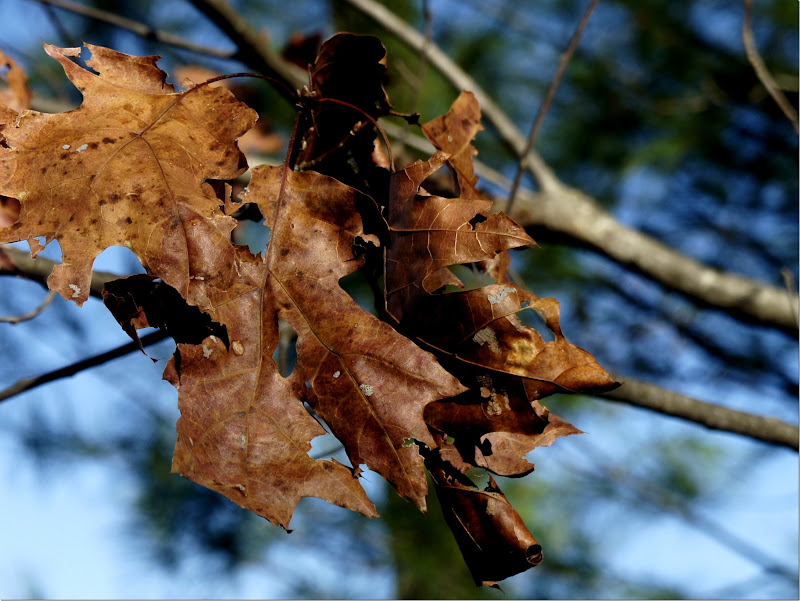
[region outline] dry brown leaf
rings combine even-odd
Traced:
[[[310,70],[311,82],[310,91],[302,98],[306,105],[303,114],[305,123],[300,150],[295,163],[297,169],[311,169],[331,176],[377,198],[385,194],[387,171],[374,163],[373,156],[376,132],[371,120],[389,114],[391,109],[383,84],[386,74],[386,51],[379,39],[373,36],[341,33],[323,43],[318,56]]]
[[[326,432],[302,406],[306,401],[342,442],[354,467],[364,464],[383,475],[403,495],[424,509],[427,488],[421,455],[408,439],[434,445],[422,415],[427,403],[463,392],[464,388],[437,364],[433,357],[365,311],[338,286],[339,279],[361,267],[362,261],[354,252],[355,239],[364,235],[356,208],[362,196],[357,191],[321,174],[262,166],[255,169],[245,200],[258,204],[272,232],[264,260],[236,248],[240,278],[236,295],[219,292],[219,302],[212,296],[209,316],[227,327],[228,344],[219,336],[209,336],[199,345],[181,344],[165,375],[179,390],[180,417],[173,470],[218,492],[286,528],[299,499],[311,495],[368,515],[376,515],[357,479],[358,472],[335,462],[310,459],[311,439]],[[297,333],[297,365],[289,378],[281,377],[272,357],[278,343],[278,320],[287,321]],[[151,301],[158,315],[162,306]],[[115,296],[126,298],[124,287]]]
[[[206,288],[229,289],[236,276],[229,233],[236,223],[219,210],[219,199],[202,183],[207,179],[231,179],[243,172],[243,158],[234,141],[255,122],[256,113],[234,99],[228,90],[199,87],[177,95],[164,81],[167,75],[156,66],[157,57],[135,57],[87,44],[93,55],[87,64],[101,74],[97,75],[69,59],[80,54],[80,48],[61,48],[45,44],[46,53],[61,63],[68,77],[85,97],[80,108],[60,115],[25,111],[13,125],[1,126],[8,148],[0,147],[0,193],[22,201],[20,220],[0,232],[0,243],[28,238],[34,257],[43,247],[35,238],[43,235],[46,244],[55,239],[60,243],[64,260],[50,275],[49,287],[80,304],[88,298],[92,264],[97,255],[111,245],[127,246],[136,253],[146,270],[176,289],[191,304],[207,306]]]
[[[541,548],[493,480],[481,491],[465,475],[476,466],[509,477],[532,472],[527,453],[579,430],[548,412],[536,400],[554,392],[601,392],[617,385],[589,353],[567,342],[560,329],[558,302],[538,297],[507,281],[510,249],[536,243],[504,214],[490,214],[491,201],[479,198],[472,161],[474,136],[481,130],[479,106],[472,95],[464,92],[446,115],[422,127],[439,151],[388,178],[388,159],[377,146],[371,119],[391,112],[383,86],[386,51],[376,38],[342,33],[324,44],[311,70],[311,90],[302,96],[295,164],[255,168],[244,200],[272,231],[264,257],[231,243],[231,231],[245,206],[231,200],[231,182],[246,166],[236,141],[254,124],[257,116],[226,89],[202,84],[176,95],[153,57],[134,57],[91,45],[93,73],[71,61],[81,49],[45,46],[85,97],[79,110],[52,116],[0,106],[0,243],[27,238],[34,254],[43,248],[35,239],[59,240],[64,259],[49,281],[50,287],[81,304],[88,296],[93,259],[109,245],[126,245],[136,253],[149,274],[109,283],[104,301],[134,340],[139,327],[158,326],[174,336],[179,346],[164,375],[179,391],[180,416],[173,469],[287,529],[299,500],[310,495],[373,517],[377,512],[358,481],[362,464],[376,471],[424,511],[427,465],[448,521],[477,584],[491,585],[541,562]],[[382,252],[386,309],[402,333],[365,311],[338,285],[341,279],[364,267],[375,284]],[[447,285],[464,287],[449,267],[476,262],[499,283],[470,291],[441,293]],[[352,466],[309,457],[313,438],[325,434],[327,427],[342,442]],[[431,195],[422,184],[446,163],[457,173],[461,199]],[[297,333],[297,362],[290,376],[282,377],[273,359],[283,327]],[[535,311],[545,327],[526,326],[521,319]]]
[[[364,463],[390,481],[400,493],[423,508],[426,487],[421,458],[414,446],[403,445],[409,438],[432,444],[422,416],[423,407],[433,400],[453,396],[465,390],[454,377],[444,371],[430,354],[425,352],[390,327],[362,309],[338,286],[338,280],[359,268],[364,262],[354,255],[355,238],[376,240],[363,233],[357,206],[367,200],[356,190],[315,172],[295,172],[261,166],[255,169],[245,200],[258,203],[272,231],[267,260],[271,276],[269,282],[280,308],[279,317],[290,323],[298,333],[298,363],[291,377],[295,390],[306,399],[343,443],[354,466]]]
[[[459,185],[459,196],[463,198],[483,198],[476,188],[478,177],[474,174],[473,157],[478,154],[472,143],[478,132],[484,129],[480,123],[481,117],[480,105],[472,92],[463,91],[446,114],[422,125],[422,131],[428,139],[437,149],[450,155],[447,162],[455,171]]]
[[[480,490],[465,476],[452,468],[435,453],[430,453],[426,461],[446,522],[452,531],[476,585],[497,586],[497,581],[510,577],[537,565],[542,561],[542,547],[528,529],[493,478],[489,477],[489,483],[485,490]]]
[[[24,110],[29,108],[33,94],[27,83],[27,75],[24,70],[15,61],[0,50],[0,79],[4,79],[8,86],[4,89],[0,89],[0,103],[17,112]]]
[[[537,447],[549,446],[559,437],[582,433],[569,423],[554,415],[536,401],[530,402],[525,396],[518,381],[508,380],[498,387],[490,376],[480,376],[486,386],[450,400],[444,400],[429,404],[425,410],[425,418],[430,426],[454,438],[453,444],[445,446],[441,452],[442,458],[464,473],[476,467],[484,468],[495,474],[514,477],[523,476],[533,471],[534,465],[528,462],[525,456]]]
[[[419,161],[392,175],[387,219],[391,233],[392,241],[385,258],[385,279],[387,311],[402,324],[405,314],[413,309],[415,303],[430,293],[446,285],[461,286],[461,281],[447,268],[452,265],[493,259],[500,251],[535,244],[523,229],[502,213],[489,215],[492,201],[477,199],[450,199],[426,194],[420,187],[425,178],[443,166],[449,155],[437,151],[429,161]]]

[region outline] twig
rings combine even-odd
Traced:
[[[519,165],[509,195],[505,211],[510,214],[513,209],[514,202],[523,176],[528,167],[528,157],[535,144],[544,119],[552,103],[556,91],[562,79],[564,73],[576,49],[583,32],[599,0],[591,0],[570,40],[567,48],[560,58],[558,66],[534,121],[525,147],[519,158]]]
[[[224,0],[190,0],[193,5],[226,34],[229,39],[237,46],[237,51],[232,58],[241,61],[256,71],[282,81],[292,89],[300,89],[307,84],[307,77],[303,70],[285,60],[271,49],[266,42],[266,38],[258,33],[239,12]],[[286,96],[286,91],[279,86],[277,91]],[[286,97],[294,104],[295,97]]]
[[[89,368],[95,367],[140,349],[140,343],[142,347],[154,344],[169,337],[164,331],[159,330],[141,337],[140,342],[132,341],[119,347],[36,377],[21,380],[0,392],[0,402],[6,401],[12,397],[59,379],[69,377]]]
[[[36,309],[26,314],[18,316],[8,317],[0,317],[0,322],[4,323],[17,324],[34,318],[40,314],[52,302],[56,295],[56,291],[50,290],[45,299]]]
[[[57,7],[131,32],[143,38],[156,41],[189,51],[221,58],[230,59],[235,58],[234,53],[193,43],[189,40],[180,36],[167,32],[156,30],[143,23],[132,20],[110,12],[68,0],[33,0],[42,4]]]
[[[800,126],[798,122],[798,113],[785,96],[767,68],[757,49],[751,25],[751,18],[752,0],[744,0],[744,14],[742,26],[742,37],[747,57],[762,84],[773,99],[791,122],[796,132],[800,133]]]
[[[424,44],[420,51],[416,82],[414,86],[413,96],[409,112],[416,112],[421,95],[425,75],[427,70],[428,62],[428,48],[431,43],[433,35],[433,21],[428,0],[423,0],[422,5],[422,10],[424,22]]]
[[[755,547],[746,539],[701,515],[679,495],[668,489],[659,485],[652,479],[644,479],[636,475],[630,476],[628,470],[624,471],[613,468],[611,463],[603,457],[603,450],[584,439],[581,444],[572,448],[580,451],[583,456],[578,464],[569,466],[587,479],[596,480],[599,474],[604,481],[611,481],[626,488],[633,496],[632,501],[637,504],[646,503],[663,511],[668,511],[684,521],[690,526],[703,533],[727,548],[760,566],[768,572],[793,581],[797,578],[796,572],[762,550]],[[582,467],[589,461],[590,469]]]
[[[619,389],[597,396],[601,398],[633,405],[700,424],[708,428],[734,433],[773,444],[798,450],[798,439],[800,432],[797,427],[776,418],[760,416],[727,408],[666,390],[653,384],[617,375],[615,379],[625,382]]]

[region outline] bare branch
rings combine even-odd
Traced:
[[[571,38],[567,48],[560,57],[558,66],[540,107],[533,124],[525,147],[520,156],[519,166],[512,185],[505,211],[511,214],[514,203],[524,172],[529,168],[527,158],[533,148],[545,116],[549,109],[558,87],[569,63],[576,49],[582,34],[599,0],[592,0],[586,10]]]
[[[543,192],[539,194],[520,194],[520,200],[511,216],[523,226],[537,228],[566,237],[566,242],[586,247],[644,275],[668,288],[682,293],[703,305],[721,309],[742,320],[779,329],[795,336],[798,329],[796,317],[797,296],[788,297],[784,290],[745,277],[717,270],[679,252],[649,236],[621,224],[605,211],[588,195],[561,182],[534,150],[527,155],[528,166]],[[496,129],[502,140],[519,156],[527,144],[521,133],[481,87],[433,43],[426,47],[430,61],[455,87],[472,91],[481,104],[484,116]],[[401,19],[373,0],[342,0],[355,7],[419,51],[425,44],[424,38]],[[405,143],[411,144],[407,135]]]
[[[598,396],[605,399],[625,403],[698,423],[709,428],[738,434],[773,444],[788,447],[798,451],[798,427],[771,417],[765,417],[731,409],[666,390],[656,385],[633,379],[615,375],[615,380],[624,382],[622,386],[615,390]]]
[[[45,299],[37,308],[30,312],[23,315],[8,317],[0,317],[0,322],[3,323],[18,324],[36,317],[50,305],[56,295],[56,291],[50,290]]]
[[[71,0],[34,0],[47,6],[54,6],[121,29],[129,31],[143,38],[160,42],[178,48],[202,54],[229,59],[235,58],[233,52],[218,49],[196,44],[180,36],[167,32],[156,30],[143,23],[132,20],[113,13],[75,2]]]
[[[512,217],[522,226],[538,228],[566,237],[570,243],[588,248],[673,290],[681,292],[701,305],[724,310],[738,319],[779,329],[793,336],[797,336],[797,298],[780,287],[768,285],[746,277],[718,270],[690,257],[651,237],[619,223],[590,197],[579,190],[564,186],[561,190],[528,195],[522,194]]]
[[[106,352],[88,358],[36,377],[21,380],[0,392],[0,403],[15,396],[56,380],[72,376],[80,372],[103,364],[107,362],[138,350],[142,347],[148,346],[165,339],[169,336],[163,331],[159,330],[141,337],[140,341],[133,341]]]
[[[306,74],[299,68],[285,60],[270,48],[265,37],[253,29],[245,18],[225,0],[191,0],[192,4],[227,35],[238,49],[233,58],[242,62],[261,74],[277,79],[291,89],[300,89],[309,82]],[[288,92],[280,87],[276,88],[282,93]],[[289,98],[292,102],[295,98]]]
[[[798,113],[785,96],[767,68],[757,49],[751,25],[751,18],[752,0],[744,0],[744,14],[742,26],[742,38],[748,60],[767,91],[793,125],[796,132],[800,133],[800,127],[798,123]]]

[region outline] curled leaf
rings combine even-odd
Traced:
[[[476,585],[497,586],[497,581],[510,577],[537,565],[542,561],[542,547],[524,524],[520,516],[511,505],[493,478],[489,477],[489,484],[485,490],[478,489],[467,478],[447,467],[435,454],[427,462],[444,516],[456,540]]]

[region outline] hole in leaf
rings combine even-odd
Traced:
[[[273,355],[273,359],[277,365],[280,373],[284,378],[289,377],[293,372],[297,358],[296,341],[297,343],[297,333],[288,321],[282,320],[278,320],[279,340],[277,347]]]
[[[21,206],[19,200],[15,198],[3,196],[0,196],[0,227],[7,227],[15,223],[19,218]],[[4,145],[3,140],[0,140],[0,146]]]
[[[233,243],[241,245],[246,245],[253,254],[257,255],[263,255],[267,248],[271,235],[271,230],[265,225],[265,221],[257,207],[253,210],[247,209],[248,205],[244,205],[241,211],[237,211],[233,216],[239,220],[231,235]],[[255,207],[251,202],[249,206]]]
[[[375,299],[372,289],[364,274],[359,270],[340,279],[338,283],[341,288],[363,309],[374,315],[376,314]]]
[[[487,221],[487,217],[484,216],[484,215],[478,214],[468,221],[472,229],[475,229],[475,226],[480,223]]]
[[[530,563],[536,565],[542,561],[542,547],[537,544],[528,547],[525,553],[526,560]]]
[[[529,308],[525,310],[520,311],[516,314],[522,324],[537,331],[545,342],[550,342],[555,340],[555,336],[551,330],[547,327],[543,318],[539,312],[533,309]]]

